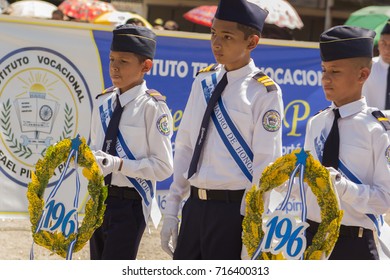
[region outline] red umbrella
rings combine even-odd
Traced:
[[[97,17],[102,14],[107,12],[111,12],[116,10],[112,4],[103,1],[95,0],[64,0],[58,7],[58,9],[62,10],[65,15],[69,17],[74,18],[81,21],[87,21],[91,22]]]
[[[212,19],[213,19],[217,9],[217,6],[213,5],[210,6],[204,5],[192,9],[185,13],[183,16],[186,20],[202,25],[206,26],[211,27],[212,23]]]
[[[302,21],[298,14],[294,8],[288,1],[280,0],[249,0],[247,1],[252,2],[269,11],[269,15],[267,17],[265,22],[269,24],[273,24],[277,26],[282,28],[286,27],[290,29],[298,28],[299,29],[303,27]],[[210,6],[200,6],[193,9],[184,14],[183,17],[189,21],[202,25],[210,27],[218,6],[212,5]]]

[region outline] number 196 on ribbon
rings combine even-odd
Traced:
[[[275,211],[270,217],[267,222],[265,226],[266,228],[264,237],[261,246],[261,250],[264,252],[270,252],[275,255],[276,255],[282,252],[285,258],[290,259],[299,259],[302,255],[306,248],[306,238],[304,234],[305,229],[309,226],[306,222],[302,223],[297,223],[295,218],[280,211]]]

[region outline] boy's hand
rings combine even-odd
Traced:
[[[327,167],[328,171],[329,171],[332,182],[335,189],[336,189],[339,196],[341,198],[349,187],[354,187],[354,184],[343,176],[335,169],[332,167]]]
[[[117,172],[120,171],[123,161],[121,158],[108,154],[100,150],[93,152],[94,156],[95,156],[96,160],[100,167],[104,176],[113,172]]]
[[[176,248],[178,236],[178,226],[179,220],[176,216],[170,215],[165,215],[163,220],[163,224],[161,232],[160,231],[161,245],[162,249],[169,255],[172,257],[174,252]],[[171,244],[170,242],[171,239]]]

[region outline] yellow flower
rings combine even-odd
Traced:
[[[328,186],[328,182],[327,178],[323,178],[319,177],[315,179],[316,183],[316,184],[322,191],[326,191]]]

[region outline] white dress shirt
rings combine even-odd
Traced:
[[[213,122],[210,121],[207,135],[198,165],[198,171],[188,180],[187,175],[205,110],[207,105],[202,88],[202,80],[216,72],[218,82],[227,71],[222,66],[214,72],[199,73],[193,82],[191,92],[180,124],[175,143],[174,170],[174,176],[167,199],[165,214],[178,215],[180,202],[188,196],[191,185],[201,188],[231,190],[245,189],[252,186],[238,166],[224,144]],[[227,72],[228,83],[222,94],[222,99],[230,117],[242,136],[253,152],[253,184],[257,184],[263,170],[268,164],[282,155],[282,128],[271,132],[264,129],[263,119],[271,109],[278,112],[281,121],[283,117],[283,104],[281,91],[278,85],[276,90],[268,92],[265,86],[252,78],[259,70],[251,59],[249,64],[237,70]]]
[[[363,85],[362,93],[366,98],[368,106],[377,108],[381,110],[385,109],[386,96],[387,84],[387,80],[388,70],[390,65],[384,62],[380,56],[373,58],[373,63],[370,75],[366,81]]]
[[[126,143],[136,160],[124,159],[121,171],[112,173],[112,185],[124,187],[134,187],[126,177],[140,178],[152,181],[155,194],[156,190],[156,181],[161,181],[171,176],[173,169],[173,160],[171,140],[173,129],[172,117],[170,111],[165,102],[158,101],[146,93],[148,89],[145,82],[119,95],[121,104],[124,108],[119,125],[119,129]],[[116,101],[119,91],[116,87],[113,92],[109,92],[100,96],[96,101],[93,112],[91,128],[91,149],[96,151],[102,149],[105,136],[101,121],[105,116],[100,116],[99,109],[101,105],[106,103],[109,98],[113,98],[112,108],[115,108]],[[160,131],[159,126],[163,116],[167,117],[167,123],[169,131]]]
[[[390,207],[390,136],[379,121],[370,113],[378,109],[367,107],[365,97],[359,100],[340,107],[339,110],[341,117],[338,122],[340,137],[340,147],[339,158],[341,162],[338,170],[355,183],[350,182],[351,186],[347,188],[345,192],[338,191],[341,208],[344,212],[342,225],[358,226],[375,230],[374,224],[365,214],[371,214],[378,216],[385,213]],[[334,117],[333,111],[334,103],[330,108],[312,117],[307,124],[305,143],[305,150],[310,152],[317,159],[321,162],[324,142],[330,131]],[[307,218],[317,222],[321,222],[320,210],[315,195],[308,188],[307,193]]]

